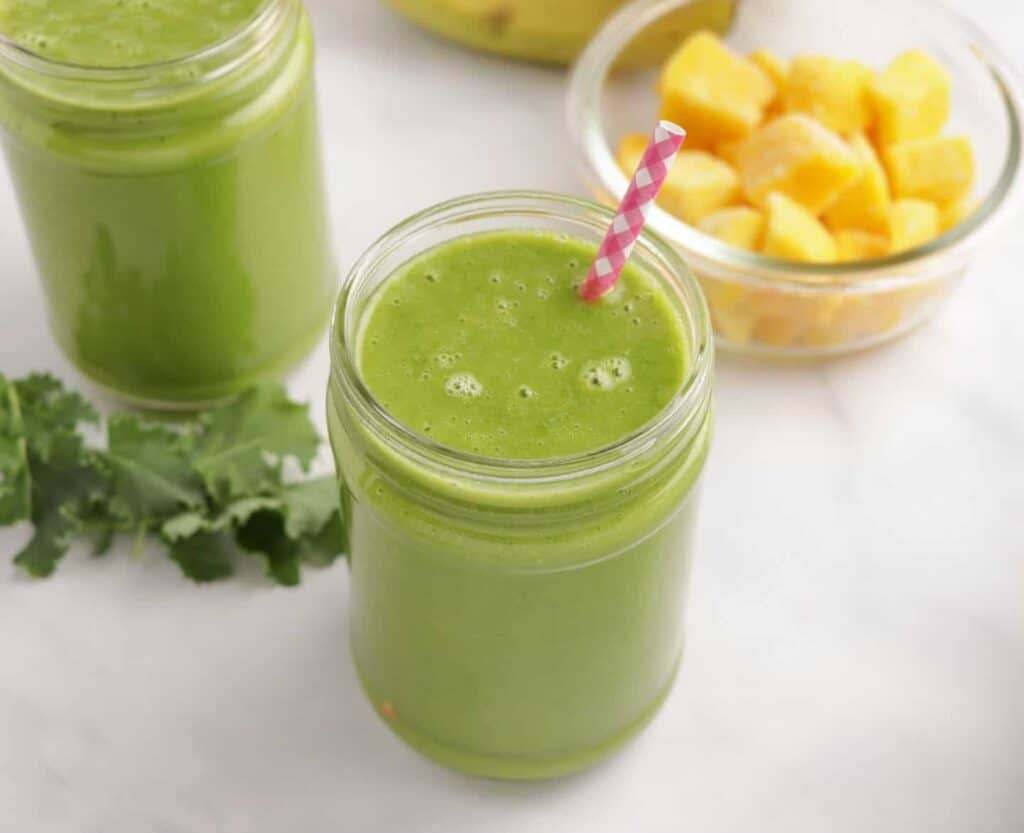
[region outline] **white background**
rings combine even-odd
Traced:
[[[175,566],[152,551],[133,561],[127,546],[98,563],[75,551],[51,581],[34,583],[17,575],[7,557],[26,537],[27,529],[0,532],[0,827],[2,833],[476,833],[691,831],[698,833],[1020,833],[1024,828],[1024,277],[1024,244],[1018,219],[985,249],[953,302],[931,326],[881,351],[820,365],[782,366],[719,361],[716,447],[707,471],[687,662],[678,686],[652,728],[622,754],[587,775],[540,785],[492,783],[455,776],[419,758],[388,733],[358,691],[346,644],[347,577],[344,565],[308,576],[300,590],[271,589],[254,570],[234,582],[200,589],[182,580]],[[379,232],[413,211],[457,193],[508,187],[582,191],[563,130],[563,75],[465,52],[420,33],[370,0],[314,0],[326,155],[338,255],[344,268]],[[82,387],[53,344],[11,190],[0,174],[0,370],[11,375],[46,368]],[[1024,41],[1024,7],[1010,0],[959,0],[1013,55]],[[292,381],[292,392],[312,402],[319,422],[328,355],[323,345]]]

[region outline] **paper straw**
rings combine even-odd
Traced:
[[[581,297],[587,301],[596,301],[615,286],[645,225],[650,210],[686,137],[686,131],[670,121],[661,121],[655,129],[648,145],[585,280],[580,288]]]

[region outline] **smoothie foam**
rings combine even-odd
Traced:
[[[686,365],[681,331],[665,297],[642,272],[628,267],[616,289],[594,305],[581,301],[576,288],[595,254],[591,245],[545,233],[503,232],[464,238],[418,258],[380,290],[362,334],[360,364],[370,390],[396,418],[442,445],[490,457],[521,459],[558,457],[585,452],[625,438],[657,415],[680,389]]]

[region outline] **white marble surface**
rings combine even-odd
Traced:
[[[32,584],[5,562],[26,530],[0,534],[0,832],[5,833],[476,833],[624,833],[863,833],[1018,833],[1024,829],[1024,473],[1024,240],[1019,219],[988,245],[952,304],[929,328],[869,355],[816,366],[719,363],[717,445],[707,471],[688,659],[679,685],[649,732],[614,760],[584,776],[539,786],[491,783],[457,777],[422,760],[389,734],[360,696],[346,646],[347,577],[344,566],[310,576],[301,590],[271,589],[255,577],[197,590],[153,552],[133,561],[126,547],[99,563],[75,551],[53,580]],[[561,145],[563,79],[556,71],[512,65],[451,48],[415,31],[368,0],[313,0],[321,50],[320,77],[336,243],[344,266],[378,233],[416,208],[462,192],[503,187],[579,190],[570,154]],[[12,374],[43,368],[76,379],[46,332],[43,306],[7,179],[0,183],[0,369]],[[1024,10],[1012,0],[959,0],[1012,51],[1024,38]],[[328,364],[324,346],[291,381],[294,392],[319,404]]]

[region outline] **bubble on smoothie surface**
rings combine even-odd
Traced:
[[[630,362],[625,357],[612,357],[597,361],[591,361],[584,365],[581,375],[581,379],[588,388],[596,390],[609,391],[628,381],[632,376],[632,370]]]
[[[604,368],[597,363],[591,363],[584,367],[582,374],[582,378],[589,387],[604,390],[611,390],[614,386],[614,381],[610,373]]]
[[[462,372],[450,376],[446,382],[445,386],[445,390],[448,395],[458,398],[470,399],[479,397],[483,391],[483,386],[472,373]]]
[[[503,281],[503,276],[499,273],[492,273],[489,278],[489,279],[492,284],[499,284]]]
[[[459,357],[455,354],[446,352],[440,352],[434,356],[434,363],[439,367],[445,369],[452,368],[456,363]]]
[[[571,364],[571,360],[563,354],[558,352],[556,352],[551,354],[550,359],[550,364],[551,368],[557,371],[563,370]]]
[[[621,382],[631,378],[632,370],[630,362],[625,357],[615,357],[605,360],[605,364],[611,372],[614,378]]]
[[[519,397],[525,399],[531,399],[535,397],[536,393],[533,389],[526,385],[519,386],[518,393]]]

